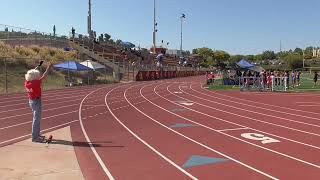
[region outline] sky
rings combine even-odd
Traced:
[[[293,49],[297,47],[320,46],[320,0],[315,0],[200,0],[156,0],[158,29],[157,38],[157,45],[161,44],[161,40],[169,43],[169,49],[180,49],[180,17],[181,13],[187,14],[183,26],[183,50],[190,50],[201,47],[207,47],[217,50],[223,50],[233,54],[258,54],[265,50],[279,51],[281,40],[282,50]],[[0,8],[0,24],[22,27],[50,33],[56,24],[57,34],[69,34],[73,26],[77,33],[85,34],[87,30],[87,24],[88,0],[2,0]],[[93,27],[97,34],[104,33],[110,34],[112,39],[118,39],[131,42],[142,47],[150,48],[152,44],[153,18],[153,0],[92,0],[93,6],[93,17],[92,21]]]

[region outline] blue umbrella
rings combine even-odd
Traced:
[[[70,82],[70,71],[89,71],[92,69],[79,63],[74,61],[68,61],[66,62],[55,65],[54,64],[54,68],[61,70],[65,70],[68,71],[68,78]]]
[[[61,70],[76,71],[88,71],[92,69],[79,63],[74,61],[68,61],[63,63],[61,63],[53,66],[56,68]]]

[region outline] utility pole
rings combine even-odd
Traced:
[[[92,37],[92,20],[91,11],[92,3],[91,5],[91,0],[89,0],[89,4],[88,15],[87,19],[88,25],[88,31],[89,37]]]

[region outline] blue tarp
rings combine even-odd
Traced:
[[[56,68],[62,70],[77,71],[89,71],[92,69],[79,63],[74,61],[68,61],[63,63],[55,65],[54,64],[54,68]]]
[[[251,64],[247,61],[243,59],[236,64],[242,68],[246,69],[254,67],[255,66]]]

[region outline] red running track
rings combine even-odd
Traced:
[[[271,93],[246,93],[234,91],[215,92],[209,91],[202,87],[204,77],[190,77],[181,79],[100,86],[49,91],[43,93],[43,117],[41,127],[44,133],[70,125],[74,145],[80,166],[85,178],[89,180],[104,179],[224,179],[232,180],[239,179],[265,179],[316,180],[320,179],[320,112],[316,108],[320,99],[320,94],[296,93],[281,94]],[[27,100],[24,94],[15,94],[6,96],[0,96],[0,147],[5,146],[30,137],[32,113],[27,105]],[[186,163],[191,159],[198,156],[220,160],[213,163],[204,164]]]

